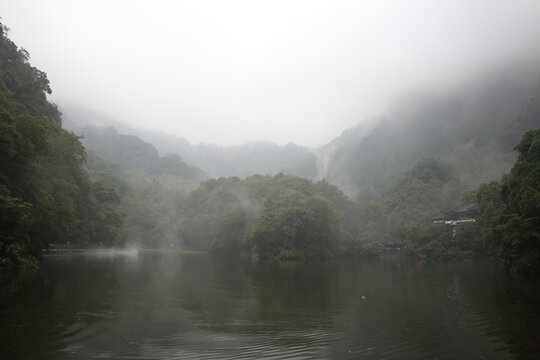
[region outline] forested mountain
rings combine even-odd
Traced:
[[[492,255],[511,268],[521,271],[539,271],[540,265],[537,245],[540,222],[536,201],[539,192],[537,163],[540,159],[537,149],[538,133],[529,131],[540,128],[540,72],[536,69],[524,68],[490,76],[480,83],[472,82],[467,86],[406,99],[383,117],[373,120],[371,130],[360,126],[348,130],[321,150],[323,177],[355,197],[357,207],[372,203],[377,216],[374,222],[380,229],[375,235],[380,243],[385,236],[403,244],[423,257],[434,259]],[[450,227],[433,225],[431,219],[466,204],[475,204],[478,208],[475,222],[459,225],[457,233],[449,232]],[[361,226],[356,240],[359,245],[368,228]],[[503,178],[511,170],[510,178]]]
[[[116,190],[120,197],[119,207],[123,215],[123,220],[118,236],[118,242],[122,244],[130,243],[148,247],[159,247],[166,246],[177,241],[179,214],[179,206],[190,190],[197,188],[201,182],[209,178],[207,174],[198,168],[187,164],[177,154],[160,155],[154,146],[133,135],[124,135],[119,133],[111,126],[103,127],[91,125],[79,127],[71,119],[66,125],[69,129],[82,136],[82,141],[87,150],[88,160],[85,166],[92,179],[107,185]]]
[[[525,131],[540,127],[540,74],[538,70],[523,69],[497,74],[493,74],[482,81],[468,83],[450,90],[420,94],[403,100],[385,115],[373,121],[376,125],[369,132],[360,126],[348,130],[320,151],[325,164],[323,176],[330,182],[339,186],[349,194],[355,195],[360,191],[381,194],[393,186],[401,174],[419,161],[426,158],[438,158],[452,167],[464,187],[474,186],[481,182],[500,178],[505,173],[509,171],[517,156],[513,149]]]
[[[0,268],[27,267],[35,265],[35,259],[41,250],[53,243],[94,244],[113,244],[116,240],[122,217],[118,209],[119,197],[113,189],[102,183],[91,181],[83,165],[86,159],[85,151],[78,137],[61,128],[61,116],[55,105],[48,102],[47,96],[51,91],[46,74],[30,65],[28,53],[7,38],[7,28],[0,24],[0,242]]]
[[[85,129],[85,125],[96,124],[104,126],[113,126],[119,133],[132,135],[151,144],[162,154],[175,154],[181,157],[186,163],[191,164],[203,170],[213,177],[232,176],[237,176],[242,178],[256,174],[276,174],[281,173],[313,179],[317,178],[318,170],[318,159],[315,151],[309,148],[290,143],[282,146],[262,141],[256,141],[234,146],[221,146],[203,143],[195,144],[190,144],[186,139],[172,135],[166,135],[158,132],[139,129],[131,127],[123,123],[75,105],[65,104],[61,107],[64,115],[69,121],[68,128],[76,133],[81,129],[85,136],[83,143],[93,149],[97,144],[89,138],[94,139],[96,134],[85,132],[94,130]],[[103,153],[98,154],[109,160],[120,163]]]
[[[75,133],[82,136],[82,142],[85,147],[107,162],[117,164],[133,178],[137,179],[144,178],[148,180],[158,179],[164,185],[168,184],[176,189],[188,191],[198,186],[200,182],[209,178],[205,172],[194,166],[186,164],[177,154],[168,154],[161,156],[153,145],[133,135],[126,135],[118,133],[115,128],[111,126],[103,127],[91,125],[80,127],[71,121],[64,125]]]
[[[540,272],[540,133],[540,129],[525,133],[520,143],[516,146],[519,156],[508,177],[502,185],[500,194],[503,204],[500,211],[494,213],[491,237],[489,244],[492,254],[502,260],[504,264],[511,268],[522,271],[533,271]]]

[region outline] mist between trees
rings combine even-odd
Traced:
[[[427,259],[461,259],[492,256],[511,268],[520,271],[538,271],[540,267],[540,130],[536,130],[540,122],[540,71],[525,70],[531,76],[495,77],[489,86],[474,85],[466,91],[419,97],[390,111],[387,116],[375,119],[369,131],[354,127],[326,146],[315,150],[293,145],[253,144],[231,148],[192,146],[181,141],[171,142],[168,148],[173,154],[161,155],[155,146],[136,136],[120,134],[114,127],[80,126],[74,117],[62,129],[62,117],[57,107],[46,99],[51,90],[45,73],[31,66],[28,53],[8,39],[5,27],[1,27],[0,50],[0,226],[0,265],[3,269],[36,267],[41,250],[53,247],[94,247],[134,245],[147,248],[195,249],[235,254],[248,253],[264,258],[292,259],[379,256],[390,246],[398,246]],[[433,224],[432,217],[466,204],[475,204],[478,209],[477,221],[460,225],[455,235],[446,227]]]

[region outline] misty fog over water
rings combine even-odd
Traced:
[[[540,4],[537,0],[412,1],[261,1],[27,0],[4,0],[0,6],[0,343],[0,359],[402,359],[539,358],[540,296]]]

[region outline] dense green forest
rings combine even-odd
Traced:
[[[318,257],[333,257],[339,250],[338,246],[341,236],[339,227],[340,221],[351,215],[343,211],[350,206],[350,202],[336,187],[324,182],[314,183],[306,179],[280,174],[273,176],[256,175],[242,180],[237,177],[213,179],[202,184],[200,188],[190,193],[181,210],[182,215],[180,236],[185,247],[198,247],[226,252],[253,251],[261,257],[297,258]]]
[[[205,145],[190,147],[189,154],[201,164],[208,164],[211,172],[225,175],[236,172],[244,177],[209,178],[206,172],[177,154],[160,155],[155,146],[132,135],[122,135],[114,127],[80,126],[71,121],[67,127],[75,133],[63,129],[60,111],[46,99],[51,92],[46,74],[30,65],[28,53],[8,39],[6,27],[1,27],[0,58],[0,222],[0,268],[35,267],[41,250],[57,245],[82,247],[135,245],[147,248],[184,248],[236,254],[253,253],[262,258],[292,259],[377,256],[397,247],[426,259],[464,259],[492,256],[510,268],[520,271],[539,271],[540,265],[540,129],[540,83],[537,77],[508,81],[495,80],[486,87],[474,87],[464,92],[422,97],[382,119],[368,133],[354,127],[322,149],[318,160],[314,151],[292,145],[282,147],[261,143],[226,149]],[[454,235],[450,226],[432,224],[432,219],[452,209],[473,204],[478,209],[474,222],[459,225]]]
[[[488,242],[492,252],[508,266],[518,270],[540,270],[540,129],[527,132],[516,149],[521,153],[508,178],[503,182],[501,194],[504,206],[493,218],[492,241]]]
[[[79,129],[70,124],[70,128],[83,136],[82,141],[87,149],[88,160],[85,166],[91,178],[115,189],[121,200],[119,207],[123,215],[123,220],[117,241],[118,246],[128,243],[152,247],[160,247],[176,242],[179,215],[178,208],[189,191],[199,186],[201,181],[208,179],[208,175],[198,168],[187,164],[176,154],[160,156],[154,146],[134,136],[118,134],[113,127],[103,128],[89,125]]]
[[[122,218],[118,209],[119,197],[113,189],[97,181],[91,181],[83,166],[87,156],[78,136],[61,128],[61,116],[56,106],[48,102],[46,97],[51,91],[46,74],[29,64],[29,54],[7,38],[7,28],[0,24],[0,229],[0,268],[36,267],[36,260],[41,250],[55,243],[87,244],[91,243],[111,245],[116,239]]]

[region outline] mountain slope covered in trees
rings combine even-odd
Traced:
[[[113,189],[102,183],[91,181],[83,165],[86,159],[86,153],[78,137],[61,128],[61,116],[56,106],[48,102],[47,96],[51,91],[46,74],[30,65],[28,53],[14,44],[7,36],[7,28],[0,24],[0,226],[0,268],[21,268],[33,266],[41,250],[53,243],[64,243],[85,244],[94,243],[113,244],[116,240],[122,217],[118,209],[119,198]]]
[[[69,129],[82,137],[82,142],[85,147],[107,162],[117,164],[134,179],[158,180],[163,184],[181,190],[188,191],[198,186],[200,182],[210,178],[205,172],[197,167],[186,163],[180,156],[173,154],[160,155],[155,146],[135,136],[121,134],[112,126],[103,127],[92,125],[80,127],[71,121],[66,124]]]
[[[481,182],[500,178],[503,174],[509,171],[517,156],[513,148],[520,140],[523,132],[540,127],[540,72],[536,69],[525,69],[490,75],[486,81],[468,83],[451,90],[427,93],[406,98],[385,115],[374,121],[375,125],[369,132],[360,126],[350,129],[321,150],[325,165],[323,176],[329,181],[345,190],[348,194],[355,195],[359,192],[370,192],[380,194],[388,190],[398,179],[399,175],[424,158],[438,158],[451,166],[465,187],[475,186]]]

